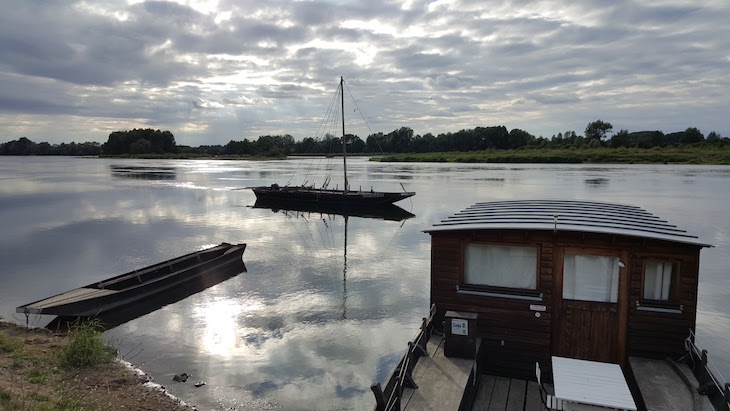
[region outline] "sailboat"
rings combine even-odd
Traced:
[[[344,189],[328,189],[326,184],[319,188],[312,186],[281,186],[277,184],[267,186],[251,187],[258,201],[268,201],[302,203],[307,203],[342,206],[351,208],[358,207],[369,207],[387,205],[414,196],[415,192],[404,191],[400,192],[384,192],[376,191],[350,190],[347,174],[347,155],[344,112],[344,80],[341,76],[338,91],[341,98],[342,126]]]

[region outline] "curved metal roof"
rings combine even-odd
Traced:
[[[701,241],[697,237],[658,217],[639,207],[610,203],[583,201],[555,200],[527,200],[523,201],[504,201],[477,203],[433,225],[427,232],[471,230],[506,230],[517,229],[521,230],[568,231],[586,232],[619,235],[668,241],[707,247],[711,245]]]

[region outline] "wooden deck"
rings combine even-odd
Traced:
[[[474,361],[466,359],[448,358],[443,355],[443,336],[433,334],[427,344],[429,356],[420,358],[413,372],[413,379],[420,389],[404,389],[402,403],[403,410],[411,411],[434,410],[458,410],[465,390]],[[540,389],[536,381],[528,381],[490,375],[479,375],[477,391],[471,411],[543,411]],[[552,385],[546,383],[546,389],[552,393]]]
[[[471,411],[541,411],[545,410],[542,404],[540,389],[536,381],[529,381],[489,375],[481,375],[479,385]],[[552,391],[552,386],[546,383],[546,390]]]

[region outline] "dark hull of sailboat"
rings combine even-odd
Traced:
[[[258,199],[252,208],[268,208],[275,212],[282,210],[286,211],[311,212],[323,214],[333,214],[351,217],[370,218],[375,219],[395,221],[400,221],[414,217],[415,215],[393,204],[378,205],[372,206],[349,207],[336,204],[330,204],[318,202],[297,202],[287,201],[265,200]]]
[[[189,284],[190,282],[215,273],[232,271],[238,269],[242,272],[246,270],[242,258],[246,245],[242,244],[234,245],[223,243],[215,247],[192,253],[144,268],[127,273],[25,305],[18,307],[15,312],[29,314],[44,314],[79,317],[90,317],[126,307],[132,304],[155,297],[159,294],[174,288]]]
[[[384,192],[362,191],[350,191],[346,192],[342,190],[318,189],[302,187],[279,187],[264,186],[252,188],[258,200],[283,202],[302,203],[312,203],[354,207],[368,207],[388,204],[392,204],[396,202],[415,195],[415,192]]]

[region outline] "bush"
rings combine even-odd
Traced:
[[[102,334],[99,330],[101,328],[99,320],[83,322],[76,320],[70,327],[68,343],[62,350],[61,360],[61,364],[66,367],[86,367],[109,362],[115,357],[115,350],[103,341]]]

